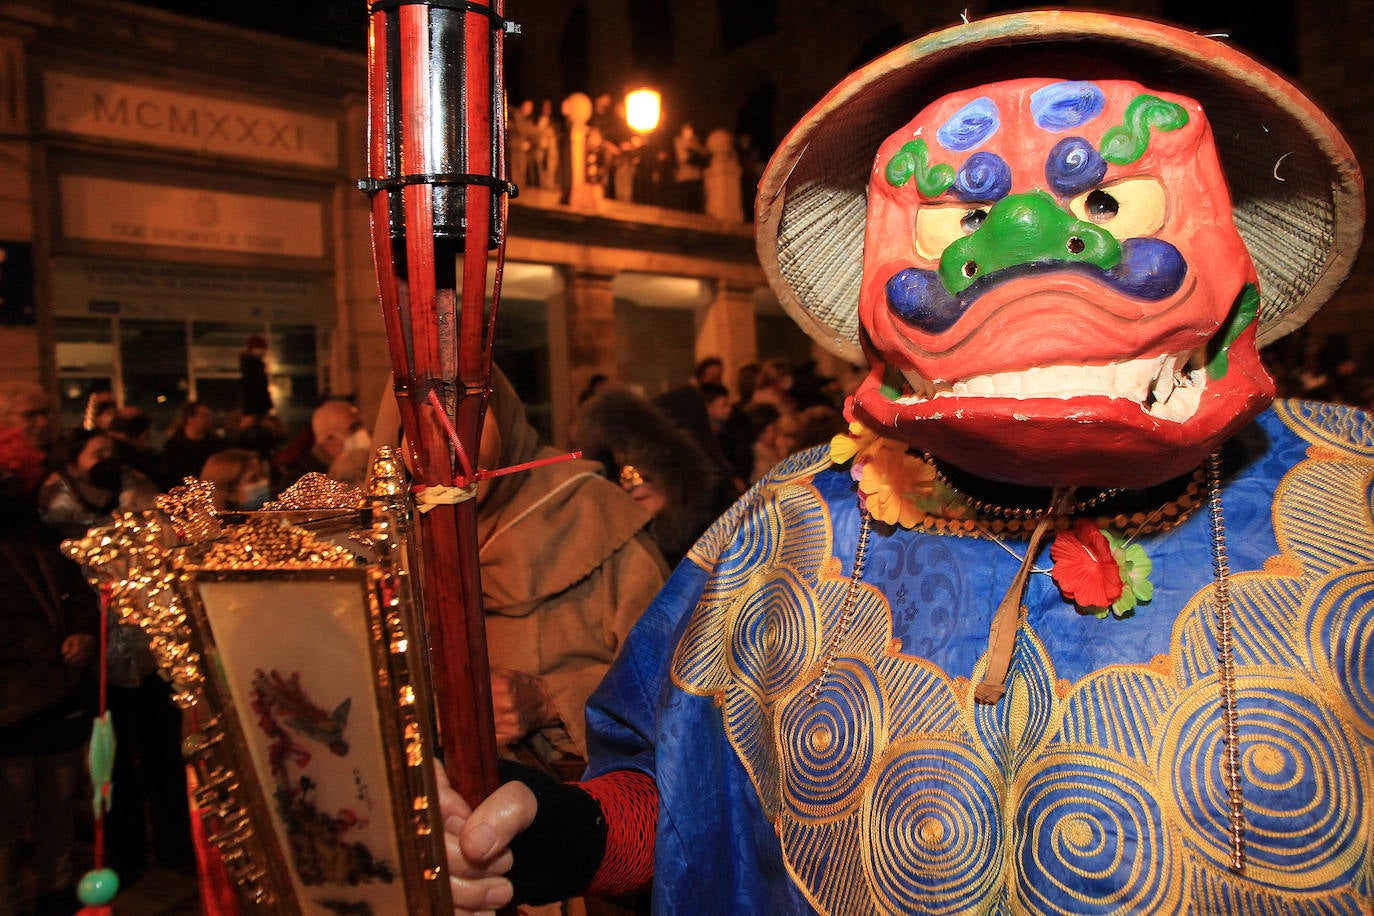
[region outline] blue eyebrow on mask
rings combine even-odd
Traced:
[[[1042,129],[1053,132],[1060,132],[1081,126],[1096,118],[1105,108],[1105,95],[1095,83],[1084,81],[1068,81],[1048,85],[1031,94],[1031,112],[1035,124]]]
[[[957,153],[973,149],[981,145],[994,135],[1000,126],[1000,114],[996,105],[990,98],[980,97],[964,106],[946,121],[936,132],[937,140],[943,148]]]

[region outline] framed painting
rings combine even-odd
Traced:
[[[159,499],[159,511],[125,516],[67,549],[105,584],[121,620],[141,627],[188,720],[184,751],[194,770],[195,796],[208,836],[250,911],[288,916],[380,916],[452,912],[434,775],[431,703],[421,614],[411,594],[405,516],[394,502],[359,500],[353,506],[222,515],[214,512],[205,486],[188,484]]]

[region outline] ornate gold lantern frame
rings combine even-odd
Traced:
[[[220,850],[229,876],[252,911],[284,916],[452,913],[433,764],[432,707],[422,616],[412,594],[405,500],[364,498],[353,490],[352,506],[222,515],[214,511],[208,485],[189,482],[158,499],[159,511],[127,514],[65,547],[105,589],[120,620],[144,629],[155,658],[192,726],[182,747],[195,772],[195,796],[210,842]]]

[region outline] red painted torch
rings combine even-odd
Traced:
[[[506,179],[504,156],[505,101],[501,68],[503,36],[519,29],[503,18],[501,0],[486,5],[452,0],[375,0],[369,4],[369,178],[359,184],[371,197],[373,250],[398,403],[419,501],[428,504],[416,527],[420,548],[421,593],[428,630],[440,742],[450,783],[474,803],[497,787],[495,740],[478,558],[476,499],[471,498],[483,419],[490,390],[491,348],[501,284],[507,199],[516,192]],[[495,251],[494,288],[490,308],[486,306],[487,273]]]

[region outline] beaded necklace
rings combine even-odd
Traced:
[[[1064,529],[1077,517],[1089,517],[1101,527],[1129,533],[1131,539],[1146,534],[1170,530],[1185,522],[1204,501],[1206,490],[1206,466],[1199,466],[1186,479],[1152,488],[1151,492],[1160,494],[1171,486],[1177,488],[1176,495],[1159,500],[1141,499],[1135,494],[1117,489],[1105,489],[1086,499],[1075,500],[1068,511],[1054,514],[1056,529]],[[957,495],[973,514],[960,518],[930,513],[920,520],[920,527],[942,534],[961,536],[985,534],[996,540],[1006,537],[1017,539],[1028,539],[1037,523],[1050,512],[1050,506],[1004,505],[975,497],[965,491],[929,452],[924,452],[921,459],[931,467],[937,480],[952,493]],[[1135,506],[1153,503],[1149,511]],[[1107,510],[1086,514],[1103,507]]]

